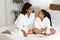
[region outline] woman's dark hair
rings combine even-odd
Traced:
[[[50,20],[50,26],[52,26],[52,22],[50,13],[45,10],[41,9],[43,10],[41,10],[44,15],[46,16],[43,17],[48,17]]]
[[[26,2],[23,7],[21,12],[19,12],[25,15],[26,14],[26,10],[28,10],[32,5],[30,3]]]

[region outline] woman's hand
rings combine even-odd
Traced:
[[[27,37],[27,33],[23,30],[20,31],[22,31],[24,36]]]

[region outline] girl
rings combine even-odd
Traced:
[[[17,27],[18,27],[20,31],[22,31],[24,36],[27,36],[27,34],[31,34],[32,33],[32,29],[34,21],[35,15],[33,12],[33,8],[31,4],[27,2],[28,3],[25,3],[22,9],[21,13],[18,17],[15,23]]]
[[[43,10],[42,10],[38,12],[38,16],[36,18],[34,25],[33,32],[36,34],[42,34],[46,36],[50,35],[51,34],[55,34],[55,29],[52,28],[52,23],[50,15],[47,11]]]

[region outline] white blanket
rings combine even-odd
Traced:
[[[20,32],[19,30],[16,30],[16,29],[14,30],[13,29],[9,29],[13,33],[10,35],[9,34],[2,34],[0,33],[0,40],[59,40],[60,39],[60,25],[57,26],[55,26],[55,29],[56,29],[56,34],[49,36],[46,37],[46,36],[41,36],[41,35],[39,36],[39,35],[30,34],[27,37],[23,37],[22,32]],[[5,27],[3,27],[0,29],[0,32],[2,32],[2,29],[3,31],[9,28],[5,28]],[[4,30],[3,29],[4,29]]]

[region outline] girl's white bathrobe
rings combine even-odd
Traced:
[[[23,15],[25,14],[20,14],[17,19],[15,23],[19,30],[24,30],[27,34],[28,30],[28,29],[32,29],[33,27],[33,25],[35,17],[35,13],[31,13],[29,17],[28,18],[27,14]]]
[[[50,24],[50,20],[46,17],[45,17],[42,22],[41,19],[38,17],[37,16],[34,24],[34,27],[39,29],[40,31],[40,28],[44,28],[47,27],[46,33],[50,33],[50,28],[51,28]]]

